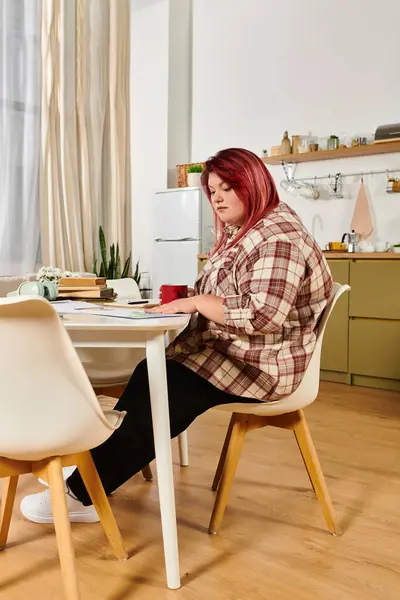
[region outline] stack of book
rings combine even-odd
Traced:
[[[113,299],[116,295],[113,288],[107,287],[106,278],[100,277],[95,277],[91,278],[62,278],[58,285],[58,297],[61,298],[84,299]]]

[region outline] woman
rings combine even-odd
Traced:
[[[213,406],[226,403],[276,400],[293,392],[301,381],[315,346],[318,321],[332,290],[332,278],[322,253],[293,210],[279,200],[273,180],[261,160],[252,152],[242,149],[226,149],[206,161],[202,176],[202,184],[214,209],[217,234],[217,244],[196,282],[193,296],[156,308],[153,312],[174,313],[180,312],[193,315],[189,325],[167,349],[167,370],[171,435],[175,437],[188,428],[195,418]],[[121,427],[102,445],[91,451],[106,493],[112,492],[155,458],[146,360],[135,369],[127,388],[114,408],[128,411]],[[99,519],[76,469],[66,482],[67,500],[71,521],[94,522]],[[49,494],[47,490],[24,498],[20,508],[27,518],[36,522],[53,522]]]

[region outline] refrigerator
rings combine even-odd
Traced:
[[[152,262],[153,266],[152,281],[153,296],[157,297],[160,284],[186,284],[192,288],[197,276],[198,265],[197,258],[199,253],[206,253],[210,250],[212,231],[214,224],[213,211],[207,197],[201,188],[192,188],[169,189],[155,193],[153,204],[153,241]]]

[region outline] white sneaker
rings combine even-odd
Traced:
[[[50,494],[50,490],[47,489],[42,492],[36,494],[32,494],[24,497],[21,502],[20,509],[25,518],[33,522],[43,524],[49,524],[54,523]],[[96,523],[100,520],[94,506],[85,506],[78,500],[68,493],[66,488],[67,507],[69,514],[69,519],[71,523]]]
[[[65,467],[62,469],[63,473],[63,478],[65,482],[72,474],[76,469],[78,467],[74,466],[67,466],[69,467]],[[48,482],[45,480],[41,478],[39,478],[38,481],[42,484],[46,486],[48,486]]]

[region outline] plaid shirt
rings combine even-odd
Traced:
[[[235,395],[267,401],[276,400],[293,392],[301,382],[315,346],[318,321],[332,291],[332,278],[326,261],[319,247],[304,227],[296,213],[283,202],[278,207],[261,220],[232,248],[220,249],[204,266],[195,284],[195,294],[212,294],[224,298],[223,305],[225,324],[221,325],[208,320],[199,314],[193,315],[188,326],[167,349],[167,358],[181,362],[220,389]],[[227,227],[228,242],[238,233],[238,227]]]

